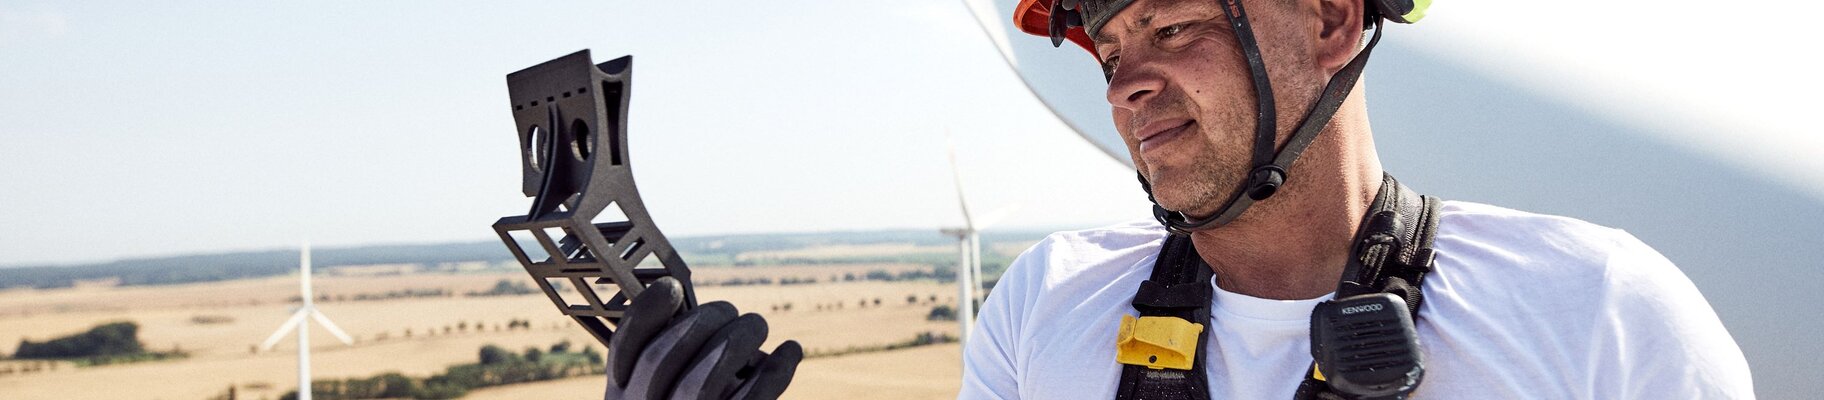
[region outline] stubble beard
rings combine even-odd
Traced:
[[[1208,143],[1210,133],[1199,130],[1199,139],[1204,147],[1189,164],[1181,166],[1149,166],[1148,180],[1152,187],[1154,198],[1159,205],[1169,210],[1183,213],[1193,218],[1206,218],[1216,213],[1236,191],[1240,184],[1240,179],[1246,171],[1235,158],[1224,163],[1224,158],[1233,158],[1217,152],[1218,146]]]

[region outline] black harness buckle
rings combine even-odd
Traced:
[[[1361,398],[1402,398],[1417,387],[1424,373],[1415,325],[1405,299],[1390,293],[1372,293],[1326,301],[1317,306],[1311,317],[1311,353],[1316,362],[1318,378],[1327,382],[1332,390]]]

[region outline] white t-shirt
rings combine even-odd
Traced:
[[[1748,366],[1737,345],[1694,285],[1668,260],[1626,232],[1568,218],[1533,214],[1473,203],[1444,202],[1436,245],[1436,269],[1423,283],[1424,302],[1416,319],[1427,371],[1413,399],[1745,399],[1754,397]],[[1121,315],[1138,315],[1130,304],[1140,282],[1148,278],[1166,233],[1155,221],[1053,234],[1018,258],[999,281],[979,313],[977,331],[966,343],[964,381],[959,399],[1113,399],[1122,366],[1115,362],[1115,344]],[[1327,298],[1287,301],[1256,298],[1216,289],[1209,340],[1203,347],[1212,399],[1291,399],[1310,361],[1308,319],[1313,306]]]

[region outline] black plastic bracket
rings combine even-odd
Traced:
[[[688,267],[651,220],[638,193],[630,169],[626,135],[632,56],[626,56],[594,65],[587,49],[508,74],[508,90],[517,131],[522,171],[522,192],[535,200],[526,215],[502,217],[492,227],[553,303],[606,346],[627,307],[627,302],[659,277],[671,276],[683,284],[687,308],[697,303]],[[514,234],[529,235],[531,240],[516,239]],[[562,295],[573,289],[576,296]]]

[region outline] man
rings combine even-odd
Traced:
[[[1011,264],[980,312],[977,334],[967,339],[961,398],[1040,399],[1510,398],[1589,399],[1753,398],[1752,384],[1743,355],[1697,290],[1672,263],[1627,233],[1579,221],[1470,203],[1427,200],[1382,174],[1358,77],[1385,21],[1411,23],[1422,17],[1426,0],[1108,0],[1023,0],[1014,19],[1025,31],[1078,43],[1104,66],[1113,118],[1155,207],[1158,220],[1051,235]],[[682,311],[676,282],[660,280],[635,300],[611,345],[608,398],[773,398],[783,391],[801,354],[795,344],[759,354],[766,324],[720,303]]]
[[[1384,175],[1377,156],[1359,75],[1385,21],[1411,23],[1422,17],[1427,0],[1054,0],[1023,0],[1014,19],[1025,31],[1080,44],[1104,67],[1112,115],[1160,220],[1053,234],[1012,263],[980,311],[976,333],[967,340],[962,398],[1039,399],[1180,398],[1247,399],[1318,398],[1568,398],[1589,399],[1753,398],[1751,378],[1740,350],[1695,287],[1664,257],[1625,232],[1568,218],[1533,214],[1481,204],[1425,201]],[[1386,364],[1363,363],[1372,357],[1327,358],[1348,346],[1329,345],[1337,332],[1384,339]],[[1364,310],[1390,317],[1373,332],[1332,324]],[[1197,286],[1160,281],[1179,269],[1197,272]],[[1186,356],[1181,365],[1166,365],[1174,355]],[[1188,346],[1169,338],[1197,338]],[[1386,385],[1359,384],[1385,378]]]

